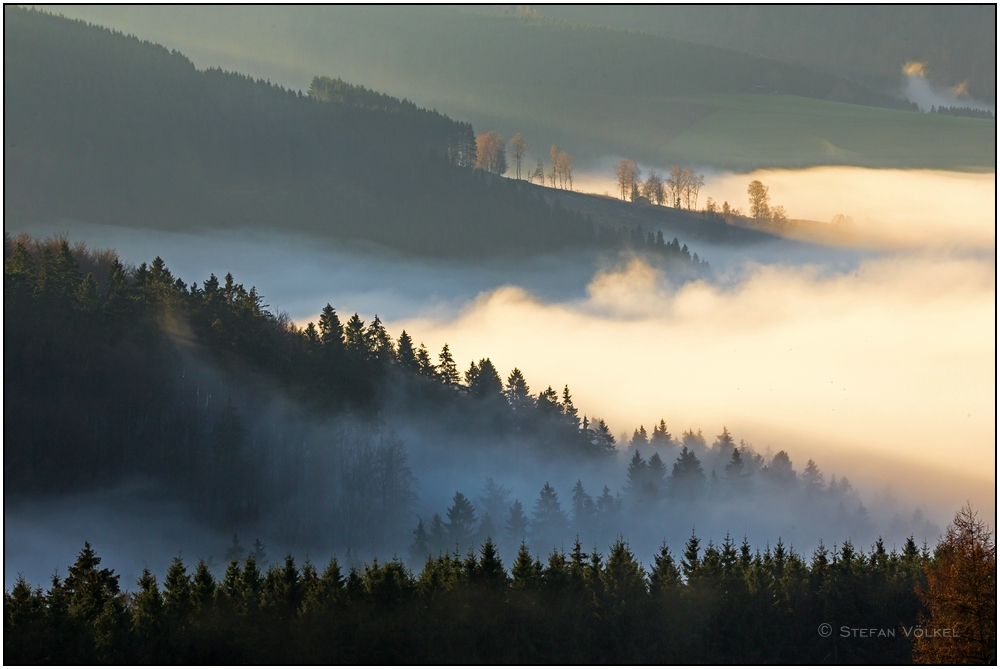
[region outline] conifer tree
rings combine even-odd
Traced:
[[[603,455],[610,455],[616,453],[617,450],[615,445],[616,441],[608,426],[603,419],[598,419],[594,431],[594,441],[599,453]]]
[[[705,478],[700,462],[693,452],[684,446],[673,467],[670,479],[670,488],[671,494],[686,497],[690,497],[700,492],[704,486]]]
[[[458,385],[460,378],[455,361],[446,342],[443,347],[439,355],[439,363],[437,366],[437,375],[441,382],[447,385]]]
[[[661,496],[666,488],[666,466],[660,457],[657,451],[650,458],[647,464],[646,478],[647,480],[648,492],[653,498]]]
[[[540,495],[534,506],[533,514],[532,535],[538,539],[554,539],[560,536],[566,530],[567,520],[565,513],[561,508],[556,491],[547,481],[541,490]]]
[[[365,334],[365,325],[356,312],[348,321],[344,328],[344,339],[346,350],[358,359],[363,359],[367,357],[368,351],[368,347]]]
[[[647,480],[648,466],[646,462],[637,448],[629,464],[627,476],[627,487],[629,492],[633,495],[640,495]]]
[[[532,557],[526,543],[522,540],[511,571],[513,588],[517,590],[536,590],[540,587],[542,579],[542,567],[540,562]]]
[[[192,607],[192,589],[191,579],[188,575],[182,560],[179,556],[174,558],[165,576],[163,593],[164,609],[168,616],[176,620],[182,619],[187,616]]]
[[[659,551],[654,557],[654,562],[649,581],[651,594],[656,597],[678,589],[681,584],[681,577],[672,554],[664,541],[661,545]]]
[[[695,577],[696,577],[701,566],[700,549],[700,541],[696,535],[694,529],[692,529],[692,535],[686,543],[681,564],[682,572],[686,582],[690,585]]]
[[[419,364],[413,348],[413,343],[411,338],[404,330],[399,337],[397,347],[397,359],[400,365],[405,368],[414,372],[419,372]]]
[[[468,499],[460,492],[456,492],[453,500],[453,504],[448,510],[447,536],[450,546],[457,545],[460,549],[464,549],[472,539],[476,528],[476,516],[474,507]]]
[[[199,561],[192,579],[191,590],[191,598],[192,604],[196,610],[200,610],[211,602],[215,598],[216,584],[215,579],[204,560]]]
[[[432,362],[428,351],[425,345],[421,343],[415,355],[416,363],[419,373],[425,376],[432,377],[435,375],[435,368]]]
[[[528,523],[528,519],[523,512],[523,508],[519,500],[516,499],[510,509],[506,523],[507,536],[512,540],[517,541],[523,541],[525,537]]]
[[[661,419],[658,425],[655,426],[649,442],[654,448],[662,448],[674,446],[673,438],[667,430],[667,426],[665,420]]]
[[[429,541],[429,546],[433,552],[440,552],[448,548],[447,544],[446,527],[439,514],[434,514],[431,525],[428,537]]]
[[[337,314],[333,307],[328,302],[320,314],[319,322],[320,340],[325,347],[330,347],[335,350],[340,349],[344,343],[344,334],[343,327]]]
[[[431,553],[428,541],[428,537],[422,518],[418,520],[418,524],[416,528],[413,532],[414,540],[409,549],[409,555],[412,564],[419,564],[425,560]]]
[[[596,508],[592,497],[585,492],[582,482],[579,478],[573,489],[573,522],[578,528],[587,527],[591,523],[596,512]]]

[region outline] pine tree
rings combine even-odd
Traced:
[[[199,561],[192,579],[191,590],[191,601],[195,609],[199,610],[208,605],[215,598],[216,584],[215,579],[204,560]]]
[[[674,445],[673,438],[667,430],[667,426],[664,420],[662,418],[658,425],[654,427],[652,435],[649,442],[654,448],[662,448],[671,447]]]
[[[681,577],[672,554],[664,541],[661,545],[659,551],[654,558],[654,564],[650,576],[650,592],[655,597],[677,590],[681,585]]]
[[[606,455],[615,454],[617,450],[615,445],[616,441],[607,425],[603,419],[598,419],[594,431],[594,441],[599,454]]]
[[[691,538],[686,543],[681,564],[682,571],[686,582],[690,585],[695,577],[696,577],[701,566],[700,551],[700,542],[695,533],[693,528]]]
[[[268,563],[266,556],[265,547],[258,537],[254,543],[251,555],[255,561],[255,563],[261,567],[266,567]]]
[[[413,343],[411,338],[404,329],[399,338],[397,348],[397,359],[400,365],[405,368],[414,372],[419,372],[419,364],[413,348]]]
[[[700,462],[693,452],[684,446],[673,467],[670,480],[670,488],[671,494],[686,497],[690,497],[700,492],[704,486],[705,478]]]
[[[439,355],[439,363],[437,367],[437,375],[441,382],[447,385],[458,385],[460,378],[455,361],[446,342],[443,347]]]
[[[591,496],[585,492],[582,482],[579,478],[573,489],[573,521],[577,528],[586,528],[591,523],[596,512],[596,508],[593,500]]]
[[[647,433],[644,427],[640,425],[634,432],[629,445],[632,448],[641,448],[647,446],[649,442],[647,437]]]
[[[428,543],[428,536],[423,523],[422,519],[419,519],[417,527],[413,532],[414,540],[409,549],[409,554],[412,564],[419,564],[425,560],[431,553],[430,547]]]
[[[325,347],[329,347],[333,350],[338,350],[344,346],[344,331],[337,313],[328,302],[320,314],[319,322],[320,340]]]
[[[530,389],[523,374],[518,368],[514,368],[508,377],[504,392],[513,413],[515,424],[519,424],[523,422],[529,414],[534,402],[530,393]]]
[[[523,512],[523,508],[519,500],[516,499],[510,509],[506,523],[507,536],[512,540],[517,541],[523,541],[527,531],[528,520]]]
[[[371,359],[382,364],[388,364],[396,359],[396,352],[392,339],[386,330],[377,314],[373,319],[364,335],[367,350]]]
[[[652,497],[657,498],[662,495],[666,488],[666,466],[657,452],[652,455],[647,464],[646,478],[647,480],[648,492]]]
[[[447,530],[439,514],[434,514],[432,519],[431,526],[429,533],[429,546],[432,552],[438,553],[447,549],[447,538],[446,534]]]
[[[232,560],[240,561],[245,557],[245,550],[241,544],[238,535],[234,533],[231,545],[226,551],[224,555],[226,560],[231,562]]]
[[[480,554],[476,576],[478,581],[483,584],[489,589],[495,591],[501,591],[506,586],[508,579],[497,549],[491,538],[487,537],[480,550]]]
[[[358,359],[363,359],[367,357],[368,353],[368,347],[365,335],[365,325],[356,312],[348,321],[344,328],[344,340],[346,350]]]
[[[630,462],[627,474],[627,488],[630,494],[637,496],[641,494],[644,486],[648,478],[648,466],[637,448]]]
[[[485,399],[499,397],[503,390],[502,383],[496,370],[490,360],[486,358],[479,361],[478,366],[474,361],[465,375],[465,379],[471,396],[478,399]]]
[[[513,588],[519,590],[536,590],[540,587],[542,580],[542,567],[540,562],[532,557],[526,543],[522,540],[511,571]]]
[[[100,306],[100,299],[98,285],[92,272],[89,271],[81,283],[76,295],[76,301],[82,311],[86,313],[93,313],[97,311]]]
[[[186,617],[192,607],[192,583],[180,556],[174,558],[166,574],[163,594],[164,608],[168,616],[178,620]]]
[[[460,492],[456,492],[453,501],[453,505],[448,509],[447,514],[449,520],[446,526],[449,546],[456,545],[461,549],[466,548],[473,536],[476,528],[476,520],[475,509],[469,500]]]
[[[824,483],[823,476],[815,462],[811,459],[809,459],[806,466],[803,471],[802,478],[808,492],[814,495],[822,491]]]
[[[138,646],[138,656],[146,661],[153,661],[158,657],[162,639],[162,633],[163,599],[158,587],[156,579],[147,567],[143,571],[138,581],[139,592],[133,595],[133,602],[131,608],[132,630]]]
[[[733,438],[726,427],[724,426],[721,434],[717,436],[713,448],[723,453],[728,453],[735,446]]]
[[[424,376],[431,377],[435,376],[435,369],[430,357],[429,353],[425,345],[421,343],[415,355],[417,368],[420,374]]]
[[[559,536],[566,529],[567,521],[565,513],[561,508],[556,491],[547,481],[540,492],[539,498],[535,504],[533,512],[533,533],[535,537],[553,539]]]

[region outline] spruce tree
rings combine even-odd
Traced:
[[[641,494],[648,478],[648,466],[637,448],[629,464],[627,474],[627,488],[630,494],[637,496]]]
[[[673,439],[671,435],[667,430],[667,426],[665,420],[661,419],[658,425],[655,426],[649,442],[654,448],[663,448],[670,447],[674,445]]]
[[[476,528],[476,516],[474,507],[468,499],[460,492],[456,492],[453,500],[453,504],[448,510],[447,536],[450,547],[456,545],[461,549],[466,548],[473,536]]]
[[[419,372],[419,366],[413,347],[413,343],[411,338],[404,329],[398,340],[397,351],[397,360],[402,367],[413,372]]]
[[[567,527],[567,519],[565,513],[561,508],[557,493],[547,481],[540,492],[539,498],[535,504],[533,515],[532,534],[536,539],[545,540],[558,540]]]
[[[519,500],[516,499],[510,509],[506,523],[507,537],[514,541],[523,541],[525,537],[528,523],[528,519],[523,512],[523,508]]]
[[[453,357],[447,343],[445,343],[439,355],[439,363],[436,370],[439,379],[443,384],[455,386],[459,384],[460,377]]]
[[[428,537],[422,518],[418,520],[418,524],[416,528],[413,532],[414,540],[409,549],[409,554],[412,564],[421,564],[431,553],[428,541]]]
[[[332,350],[339,350],[344,344],[344,332],[339,318],[333,307],[328,302],[320,314],[319,323],[320,340],[325,347],[329,347]]]
[[[517,590],[536,590],[540,587],[542,579],[542,567],[540,562],[532,557],[526,543],[522,540],[511,571],[513,588]]]

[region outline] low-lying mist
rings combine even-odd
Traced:
[[[776,247],[719,247],[684,240],[713,266],[710,278],[681,282],[649,259],[584,255],[479,264],[422,260],[275,234],[185,233],[128,230],[66,221],[28,228],[34,235],[63,231],[93,247],[111,246],[134,265],[160,254],[175,274],[189,282],[232,271],[239,282],[257,287],[271,305],[304,326],[329,301],[345,319],[356,310],[367,323],[377,312],[394,338],[404,329],[435,355],[447,341],[461,370],[488,356],[504,380],[515,366],[523,371],[532,393],[568,385],[579,414],[606,420],[618,441],[618,455],[596,462],[528,457],[511,442],[473,445],[447,436],[447,424],[432,433],[400,414],[386,427],[403,442],[416,496],[407,509],[406,531],[380,549],[354,547],[350,561],[407,552],[417,522],[445,516],[457,490],[473,502],[479,519],[487,505],[480,499],[488,476],[520,502],[529,521],[543,485],[549,482],[570,517],[577,480],[596,503],[606,485],[632,515],[618,526],[646,562],[664,538],[677,555],[694,525],[700,537],[720,541],[727,532],[760,548],[780,537],[801,551],[851,538],[863,544],[882,534],[892,543],[913,532],[933,543],[935,531],[968,499],[995,523],[995,272],[992,192],[995,176],[816,168],[811,170],[711,177],[702,194],[742,203],[747,181],[759,177],[793,218],[827,220],[837,212],[878,231],[883,244],[859,244],[864,250],[811,246],[796,256]],[[85,538],[130,582],[146,562],[160,575],[176,551],[222,563],[232,532],[206,523],[200,510],[176,503],[157,485],[139,482],[116,490],[5,506],[5,585],[21,571],[35,584],[70,563]],[[806,502],[804,483],[790,493],[762,474],[751,496],[732,496],[716,481],[725,480],[726,452],[697,450],[706,477],[704,493],[693,503],[664,498],[642,512],[627,493],[631,435],[641,425],[650,433],[662,417],[678,442],[685,431],[704,432],[707,448],[725,428],[765,465],[784,450],[800,483],[808,460],[815,460],[826,480],[847,476],[854,487]],[[245,547],[260,536],[273,560],[287,549],[320,563],[334,550],[343,558],[348,546],[331,543],[335,530],[319,528],[314,542],[287,532],[289,518],[307,519],[307,504],[292,497],[239,535]],[[646,461],[657,451],[669,474],[681,450],[674,446],[639,448]],[[589,546],[608,539],[600,528],[580,538]],[[319,490],[327,469],[314,470]]]
[[[903,97],[917,104],[921,111],[928,112],[934,107],[961,107],[989,111],[995,111],[995,107],[969,96],[966,83],[960,83],[952,87],[939,86],[930,81],[926,75],[926,63],[911,62],[905,64],[902,71],[903,79],[901,90]]]
[[[699,195],[699,209],[711,197],[717,205],[727,202],[747,214],[749,210],[747,185],[757,179],[768,187],[771,204],[784,206],[790,219],[813,221],[821,225],[808,229],[821,239],[839,246],[887,250],[897,249],[952,248],[992,252],[995,248],[995,173],[975,173],[926,170],[873,169],[844,166],[821,166],[800,170],[760,170],[746,174],[716,171],[709,168],[698,169],[705,173],[705,184]],[[612,159],[608,159],[606,169],[596,167],[574,179],[581,191],[614,194],[617,189],[611,169]],[[668,173],[669,166],[657,167],[659,174]],[[642,178],[648,176],[650,166],[643,166]]]

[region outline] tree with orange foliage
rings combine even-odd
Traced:
[[[921,628],[914,630],[914,660],[919,663],[938,664],[997,664],[996,545],[988,526],[978,516],[968,503],[955,517],[943,540],[936,548],[934,558],[925,568],[927,587],[917,587],[917,592],[930,616],[921,618]]]

